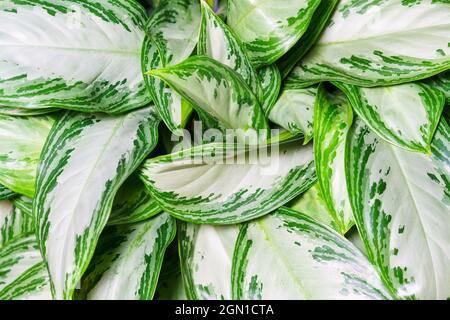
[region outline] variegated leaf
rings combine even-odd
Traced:
[[[45,145],[36,183],[37,189],[34,201],[33,214],[36,218],[38,240],[42,254],[46,260],[50,274],[54,299],[71,299],[74,289],[80,279],[92,256],[99,236],[109,217],[115,194],[126,179],[138,166],[156,145],[159,120],[153,107],[148,107],[119,116],[110,116],[99,114],[86,114],[67,112],[54,126]]]
[[[12,202],[8,201],[0,201],[0,248],[5,245],[14,238],[29,234],[34,232],[34,221],[31,216],[23,213],[21,209],[14,206]]]
[[[95,255],[82,283],[82,289],[86,291],[88,300],[151,300],[155,292],[162,263],[167,246],[171,243],[176,233],[176,224],[174,219],[165,212],[153,218],[140,223],[109,227],[104,230]]]
[[[17,236],[9,241],[4,245],[0,247],[0,295],[4,288],[13,282],[17,278],[30,268],[35,265],[42,262],[42,258],[37,246],[36,237],[31,234],[27,235]]]
[[[150,71],[149,74],[160,78],[177,91],[180,95],[191,103],[197,111],[204,114],[208,114],[211,119],[223,128],[234,129],[267,129],[268,125],[257,99],[242,79],[230,68],[206,56],[193,56],[182,63],[172,67],[154,70]]]
[[[126,224],[140,222],[152,217],[161,212],[162,210],[154,199],[150,195],[137,175],[132,175],[121,187],[114,199],[113,205],[110,217],[108,221],[108,225]]]
[[[313,133],[314,129],[313,125],[314,119],[314,103],[317,92],[317,87],[303,88],[298,88],[294,87],[284,87],[282,93],[273,107],[268,114],[271,121],[279,125],[294,134],[298,134],[300,133],[304,135],[304,143],[307,144],[313,137]]]
[[[400,298],[446,299],[450,298],[450,257],[448,249],[450,245],[450,235],[448,228],[450,221],[450,129],[443,119],[432,143],[431,155],[409,152],[383,141],[359,119],[349,134],[346,162],[347,185],[355,218],[370,259],[379,269],[387,285]]]
[[[140,107],[149,103],[140,67],[140,56],[146,18],[146,12],[137,2],[130,0],[117,1],[101,0],[80,1],[76,0],[26,1],[4,0],[0,2],[0,70],[0,105],[9,107],[30,109],[57,108],[85,111],[99,111],[111,113],[117,113]]]
[[[33,203],[33,199],[24,196],[20,196],[11,200],[14,206],[22,212],[20,213],[27,215],[32,218],[33,218],[32,209]]]
[[[399,147],[412,151],[416,151],[426,153],[430,153],[431,143],[433,137],[441,116],[445,102],[445,96],[441,91],[425,84],[419,82],[398,85],[394,86],[373,88],[365,88],[339,83],[335,83],[339,88],[345,92],[353,108],[358,115],[372,130],[385,140]]]
[[[200,27],[201,15],[200,4],[198,0],[162,0],[158,7],[152,15],[147,27],[147,33],[155,44],[159,52],[163,66],[176,65],[191,55],[197,43]]]
[[[328,210],[327,205],[323,197],[320,187],[318,183],[315,183],[309,190],[292,201],[292,202],[287,205],[291,209],[304,214],[323,224],[328,226],[332,228],[338,232],[342,232],[339,227]]]
[[[446,103],[449,107],[450,105],[450,70],[447,71],[439,74],[434,77],[425,80],[425,84],[426,83],[443,92],[446,98]]]
[[[17,194],[0,184],[0,201],[10,199],[16,196]]]
[[[240,40],[236,37],[231,29],[216,15],[205,1],[200,1],[202,4],[202,20],[197,50],[198,55],[202,55],[207,56],[231,68],[241,75],[244,80],[262,104],[264,96],[259,82],[258,76],[254,69]]]
[[[314,134],[314,155],[318,179],[324,199],[330,212],[339,228],[340,234],[345,234],[354,224],[353,214],[351,208],[346,184],[345,169],[345,161],[346,139],[353,120],[353,115],[350,104],[346,98],[341,92],[327,93],[323,86],[319,86],[315,105],[314,120],[315,125]]]
[[[146,36],[143,43],[142,64],[142,70],[144,74],[144,80],[147,86],[147,88],[154,102],[160,116],[168,128],[174,133],[181,136],[181,129],[184,128],[192,112],[191,106],[172,89],[161,80],[159,78],[145,74],[148,71],[162,66],[160,56],[154,44],[152,44],[150,38]]]
[[[28,269],[1,290],[0,291],[0,300],[51,300],[52,298],[48,273],[45,263],[41,261]],[[34,250],[38,252],[38,248]],[[23,263],[29,262],[27,261]]]
[[[182,271],[187,297],[192,300],[231,300],[231,274],[233,254],[236,241],[239,231],[239,225],[227,226],[198,225],[182,222],[179,225],[179,248]]]
[[[170,130],[174,133],[180,135],[180,131],[184,127],[192,112],[192,107],[173,90],[161,80],[155,77],[147,75],[146,72],[150,70],[177,64],[190,56],[197,43],[200,26],[201,15],[198,1],[194,0],[179,0],[173,1],[165,0],[152,16],[147,27],[147,35],[144,40],[142,56],[142,65],[145,81],[150,94],[162,119]]]
[[[313,15],[321,0],[299,0],[295,1],[289,0],[228,0],[228,7],[227,22],[230,26],[244,43],[248,51],[253,64],[257,66],[272,64],[287,52],[302,36],[307,29]]]
[[[263,92],[263,101],[261,101],[261,107],[267,117],[269,111],[270,111],[276,102],[278,98],[280,92],[282,79],[278,68],[275,64],[264,66],[258,70],[258,74],[259,80],[261,84]]]
[[[285,79],[295,66],[308,52],[318,40],[322,32],[329,22],[339,0],[321,0],[319,5],[313,15],[307,30],[300,40],[277,62],[282,78]]]
[[[54,118],[47,116],[23,117],[17,117],[0,115],[0,183],[14,192],[28,196],[33,197],[35,190],[35,178],[41,152],[46,139],[54,122]]]
[[[285,208],[281,208],[273,214],[247,224],[242,227],[237,241],[233,262],[232,280],[233,298],[246,300],[275,299],[389,299],[390,295],[383,285],[375,269],[369,262],[350,242],[333,230],[300,213]]]
[[[431,0],[413,1],[396,0],[386,1],[364,1],[342,0],[337,7],[331,22],[317,43],[300,62],[291,74],[288,81],[307,86],[317,82],[334,80],[365,87],[392,85],[426,78],[450,68],[450,48],[448,44],[450,36],[450,12],[448,2]]]
[[[146,161],[140,173],[143,180],[151,194],[165,210],[182,220],[204,224],[233,224],[253,219],[271,212],[308,189],[316,181],[313,159],[312,144],[302,147],[297,141],[274,146],[270,148],[252,149],[244,148],[234,145],[215,144],[203,145],[169,155],[159,157]]]

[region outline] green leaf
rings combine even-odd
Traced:
[[[113,205],[110,217],[108,221],[108,225],[126,224],[140,222],[149,219],[162,211],[162,210],[154,199],[150,195],[137,175],[132,175],[121,187],[114,199]]]
[[[290,203],[287,206],[291,209],[304,214],[323,224],[332,228],[337,232],[341,232],[340,228],[335,221],[332,216],[328,211],[327,205],[323,197],[322,192],[318,183],[316,183],[306,192],[295,199]]]
[[[16,117],[0,115],[0,184],[17,193],[33,197],[35,190],[35,178],[41,152],[46,139],[54,122],[54,118],[47,116],[23,117]]]
[[[156,46],[161,57],[163,66],[168,66],[177,64],[189,57],[197,44],[200,27],[201,15],[201,11],[199,1],[195,0],[163,0],[152,15],[146,28],[147,33],[150,37],[152,41]]]
[[[119,188],[128,177],[139,165],[156,145],[159,120],[151,106],[119,116],[110,116],[99,114],[85,114],[70,112],[65,113],[52,129],[43,151],[36,184],[37,192],[34,201],[33,214],[36,218],[38,240],[42,253],[47,263],[51,279],[53,296],[57,299],[70,299],[76,286],[93,255],[96,243],[109,217],[114,198]]]
[[[208,116],[215,122],[224,128],[233,129],[267,129],[268,125],[260,106],[256,98],[240,76],[235,73],[232,69],[206,56],[193,56],[182,63],[172,67],[154,70],[150,71],[149,74],[160,78],[176,91],[184,98],[190,102],[197,111]]]
[[[149,300],[153,297],[157,284],[160,270],[166,249],[175,236],[176,232],[175,220],[165,212],[153,218],[140,223],[109,227],[105,229],[100,239],[96,253],[82,283],[82,289],[87,291],[87,299],[92,300]]]
[[[300,40],[282,57],[284,58],[277,61],[277,62],[282,78],[285,79],[295,66],[308,52],[319,39],[323,31],[329,22],[339,0],[321,0],[319,5],[313,15],[307,30]]]
[[[369,262],[350,242],[333,230],[300,213],[285,208],[281,208],[273,214],[242,226],[236,245],[233,261],[232,278],[233,298],[246,300],[297,299],[313,300],[322,299],[389,299],[390,295],[383,285],[376,271]]]
[[[306,31],[313,15],[321,0],[279,0],[275,1],[259,0],[228,0],[228,7],[227,22],[230,26],[244,43],[248,51],[253,64],[257,66],[272,64],[293,47]]]
[[[314,155],[318,179],[321,190],[329,211],[339,228],[340,234],[345,234],[354,224],[353,214],[350,205],[346,183],[345,170],[345,161],[346,139],[353,120],[353,114],[349,103],[345,96],[341,93],[337,92],[330,94],[326,92],[323,86],[319,86],[317,97],[315,104],[314,119],[315,126],[314,133]]]
[[[103,0],[82,1],[78,0],[28,1],[5,0],[0,3],[0,29],[4,31],[0,35],[0,105],[15,108],[35,109],[58,108],[85,111],[100,111],[110,113],[118,113],[140,107],[149,103],[140,67],[140,55],[144,31],[144,25],[147,18],[145,10],[136,2],[132,0],[115,1]]]
[[[268,149],[243,148],[235,145],[213,144],[203,145],[169,155],[158,157],[145,162],[140,173],[141,177],[151,194],[159,203],[161,207],[179,219],[199,224],[235,224],[265,215],[291,200],[308,189],[316,181],[313,159],[312,145],[300,146],[297,141],[274,146]]]
[[[269,112],[277,101],[281,88],[281,83],[282,81],[280,73],[277,66],[274,64],[265,66],[258,70],[258,74],[259,80],[261,84],[263,92],[263,100],[261,103],[261,107],[267,117]]]
[[[273,107],[268,113],[271,121],[281,126],[293,134],[304,134],[304,144],[306,144],[312,139],[314,130],[313,126],[314,118],[314,103],[317,92],[317,87],[305,88],[285,87],[277,101]]]
[[[179,225],[179,248],[182,271],[187,297],[192,300],[231,300],[231,274],[233,254],[236,241],[239,231],[239,226],[235,225],[231,226],[220,226],[198,225],[182,222]]]
[[[425,84],[418,82],[386,87],[372,88],[363,88],[351,85],[340,83],[334,84],[346,93],[355,111],[368,126],[383,139],[390,143],[407,150],[426,153],[430,153],[431,143],[442,113],[445,102],[445,96],[441,91]]]
[[[244,80],[261,103],[264,97],[262,89],[259,83],[258,76],[253,67],[242,44],[229,27],[214,13],[206,2],[202,1],[202,20],[198,45],[197,48],[197,54],[209,57],[229,67],[241,75]]]
[[[350,132],[346,157],[346,173],[348,190],[356,222],[370,259],[379,269],[388,287],[401,298],[445,299],[450,296],[450,274],[448,249],[450,245],[450,235],[448,228],[450,221],[450,129],[443,119],[432,142],[432,154],[428,155],[406,151],[390,144],[380,138],[359,119]]]
[[[365,1],[341,0],[332,18],[331,22],[317,43],[300,62],[291,74],[288,81],[306,86],[323,81],[339,81],[350,84],[367,87],[392,85],[426,78],[450,68],[450,49],[448,45],[450,34],[450,12],[447,1],[424,0],[420,1]]]
[[[16,194],[12,191],[0,184],[0,201],[10,199],[16,196]]]
[[[34,232],[34,222],[31,216],[23,213],[21,209],[14,206],[12,202],[8,201],[0,201],[0,249],[10,241],[15,238],[21,236],[29,234]]]
[[[48,275],[45,269],[35,236],[33,235],[25,235],[14,238],[4,246],[0,248],[0,300],[9,299],[49,299],[51,296],[49,288]]]

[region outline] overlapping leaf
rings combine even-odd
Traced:
[[[202,145],[191,149],[149,160],[144,164],[141,173],[141,177],[151,194],[165,210],[182,220],[205,224],[233,224],[252,219],[269,213],[308,189],[316,180],[313,159],[312,145],[302,146],[296,141],[290,143],[275,145],[270,148],[261,147],[261,149],[245,148],[233,145],[215,144]]]
[[[193,56],[182,63],[172,67],[149,71],[151,75],[159,77],[177,91],[180,95],[191,103],[195,109],[213,122],[215,122],[217,127],[232,129],[242,129],[246,131],[250,129],[267,129],[268,125],[257,99],[241,77],[228,67],[206,56]]]
[[[390,295],[383,285],[376,271],[366,258],[347,240],[331,229],[300,213],[283,208],[273,214],[252,222],[242,227],[237,241],[233,263],[232,280],[233,298],[238,299],[256,300],[267,299],[389,299]]]
[[[290,49],[301,37],[307,29],[313,15],[321,0],[299,0],[295,1],[289,0],[268,1],[260,0],[228,0],[228,7],[227,22],[230,26],[244,43],[248,51],[253,64],[257,66],[272,64]]]
[[[450,223],[450,129],[443,119],[432,144],[431,155],[420,154],[406,151],[383,141],[359,119],[351,132],[347,150],[346,168],[347,184],[356,222],[370,259],[379,269],[387,285],[399,298],[447,299],[450,295],[450,270],[448,266],[450,262],[448,251],[450,244],[450,234],[447,229]]]
[[[317,92],[317,87],[303,88],[298,88],[294,86],[285,86],[278,100],[268,114],[270,120],[275,123],[281,126],[285,129],[294,134],[303,134],[305,144],[311,140],[313,136],[314,126],[314,104]]]
[[[321,0],[319,5],[313,15],[308,29],[299,41],[284,55],[282,59],[278,60],[277,64],[280,70],[282,78],[285,79],[295,66],[307,53],[320,37],[322,32],[328,24],[330,19],[339,0]]]
[[[54,122],[54,118],[47,116],[23,117],[16,117],[0,115],[0,184],[17,193],[33,197],[35,190],[35,180],[37,167],[43,146],[52,126]]]
[[[38,244],[34,235],[30,234],[26,234],[15,237],[2,246],[0,246],[0,300],[25,299],[51,299],[50,287],[48,279],[48,274],[38,248]]]
[[[29,109],[58,108],[86,111],[101,111],[111,113],[117,113],[140,107],[149,103],[140,67],[140,55],[146,18],[145,10],[136,2],[131,0],[116,1],[100,0],[83,1],[75,0],[23,1],[5,0],[0,2],[0,70],[0,105],[8,107]]]
[[[86,114],[67,112],[56,124],[52,130],[44,148],[37,179],[37,193],[34,201],[33,214],[36,218],[38,239],[42,254],[45,258],[50,274],[54,299],[70,299],[77,284],[92,257],[99,236],[109,217],[114,197],[122,183],[138,166],[156,145],[159,120],[152,106],[120,116],[109,116],[97,114]]]
[[[140,180],[137,175],[132,175],[121,187],[115,197],[110,217],[108,221],[108,225],[126,224],[140,222],[152,217],[157,214],[162,210],[154,199],[150,195],[143,184]]]
[[[34,232],[34,221],[32,217],[22,212],[22,210],[14,205],[9,201],[0,201],[0,248],[16,237],[27,235]]]
[[[352,124],[353,114],[349,102],[341,92],[335,92],[328,95],[323,86],[319,86],[315,105],[314,118],[315,127],[314,130],[314,155],[318,179],[324,199],[330,212],[339,228],[339,232],[344,234],[353,226],[354,222],[352,211],[350,205],[346,183],[345,170],[345,159],[346,141],[349,130]]]
[[[199,40],[197,50],[198,55],[207,56],[231,68],[241,75],[254,94],[258,97],[261,102],[263,101],[263,92],[259,83],[258,77],[249,59],[245,50],[240,41],[234,34],[232,30],[214,13],[206,2],[202,1],[202,21]]]
[[[290,76],[288,81],[307,86],[315,82],[334,80],[367,87],[397,84],[426,78],[450,68],[450,50],[447,42],[450,37],[450,10],[446,1],[425,0],[421,1],[404,1],[400,0],[384,1],[363,1],[344,0],[340,1],[329,25],[317,43],[299,63]]]
[[[280,92],[282,81],[279,68],[274,64],[260,68],[258,71],[258,75],[261,85],[263,92],[263,100],[261,103],[261,107],[267,117],[269,111],[270,111],[276,102],[278,98]]]
[[[445,96],[441,91],[433,87],[417,82],[387,87],[371,88],[364,88],[340,83],[336,83],[347,95],[355,111],[373,131],[386,141],[407,150],[428,153],[430,152],[431,142],[440,119],[445,102]]]
[[[184,128],[192,110],[191,106],[161,80],[155,77],[147,75],[146,72],[150,70],[177,64],[190,56],[197,43],[201,18],[199,2],[195,0],[180,0],[172,1],[164,0],[151,17],[147,26],[147,35],[144,40],[142,55],[142,67],[146,84],[150,94],[162,119],[170,130],[176,134],[180,135],[180,129]]]
[[[134,224],[115,226],[106,228],[99,243],[97,251],[82,283],[82,290],[87,291],[87,298],[91,300],[148,300],[152,298],[156,289],[159,274],[166,248],[174,238],[176,230],[175,220],[165,212],[151,219]]]
[[[225,226],[197,225],[189,223],[181,222],[179,226],[179,243],[180,257],[183,277],[188,298],[195,300],[217,300],[231,300],[231,273],[233,254],[236,241],[239,231],[239,225]]]

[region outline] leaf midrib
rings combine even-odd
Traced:
[[[369,41],[373,39],[382,39],[388,37],[392,37],[393,35],[414,34],[420,30],[425,30],[438,27],[445,26],[449,26],[450,29],[450,24],[440,24],[438,25],[428,26],[426,27],[409,29],[401,31],[389,33],[387,34],[380,34],[366,37],[362,37],[354,39],[344,40],[340,41],[320,42],[316,43],[316,47],[322,47],[334,45],[345,44],[355,42],[362,42]]]
[[[282,253],[281,247],[277,245],[266,226],[264,221],[260,221],[256,223],[260,226],[259,227],[263,233],[265,238],[266,238],[269,245],[276,249],[275,251],[274,249],[275,254],[281,258],[281,260],[286,267],[287,271],[291,276],[291,278],[293,278],[295,283],[297,284],[305,299],[311,299],[312,297],[311,295],[305,288],[302,281],[292,272],[295,268],[292,268],[291,263],[289,263],[289,259],[283,254]]]
[[[427,252],[430,257],[430,261],[433,269],[433,276],[436,292],[437,297],[438,295],[438,288],[439,288],[436,277],[436,269],[432,253],[431,255],[431,250],[424,224],[420,212],[419,207],[414,196],[413,197],[414,193],[412,189],[411,185],[403,168],[402,167],[400,159],[397,154],[395,147],[390,146],[395,159],[398,164],[400,172],[405,182],[405,184],[415,209],[416,215],[418,217],[419,223],[423,233],[426,245],[428,249]]]
[[[40,48],[45,49],[65,51],[94,52],[99,52],[109,54],[126,55],[131,56],[135,56],[140,57],[140,51],[138,50],[135,51],[118,49],[96,48],[87,48],[71,47],[57,46],[29,44],[25,45],[13,44],[9,44],[5,45],[3,43],[0,47],[6,47],[29,48]]]

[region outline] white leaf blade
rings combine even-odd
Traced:
[[[237,241],[233,263],[233,299],[265,300],[270,299],[389,299],[390,295],[384,287],[376,271],[362,254],[347,240],[331,229],[300,213],[285,208],[281,208],[273,214],[250,223],[242,227]]]
[[[272,64],[290,49],[299,40],[306,30],[309,24],[313,14],[320,2],[319,0],[304,0],[292,1],[288,0],[268,1],[258,0],[254,1],[248,0],[228,0],[228,7],[227,22],[237,35],[244,43],[248,51],[253,64],[257,66]]]
[[[447,227],[450,223],[449,206],[449,167],[450,152],[449,142],[450,130],[443,119],[433,142],[431,155],[409,152],[386,143],[370,130],[360,119],[353,128],[348,144],[346,164],[347,185],[356,222],[370,259],[379,269],[386,283],[399,298],[445,299],[450,296],[449,286],[450,274],[448,267],[450,256],[446,250],[450,243],[450,235]]]
[[[161,207],[179,219],[190,222],[205,224],[233,224],[252,219],[269,213],[308,189],[316,181],[313,159],[312,145],[302,146],[295,142],[272,146],[272,151],[263,148],[247,150],[238,148],[236,153],[234,145],[213,144],[205,145],[149,160],[143,165],[140,175],[152,196],[158,201]],[[226,184],[220,182],[226,180]]]
[[[355,111],[370,128],[386,141],[404,149],[417,152],[430,153],[431,146],[431,142],[439,122],[445,102],[445,95],[437,89],[422,83],[418,82],[386,87],[372,88],[365,88],[339,83],[335,83],[339,88],[345,92]]]
[[[196,225],[189,223],[181,222],[179,226],[179,247],[183,278],[185,283],[186,292],[189,299],[198,300],[229,300],[232,298],[231,293],[231,276],[232,262],[235,244],[239,231],[239,226],[235,225],[231,226],[222,226]]]
[[[32,109],[59,108],[86,111],[101,111],[111,113],[116,113],[138,108],[149,103],[140,67],[140,55],[146,17],[145,11],[138,3],[128,0],[120,1],[94,0],[87,3],[74,0],[55,0],[50,3],[42,2],[19,2],[7,0],[0,3],[0,28],[5,31],[0,34],[0,105],[10,107]]]
[[[448,45],[448,41],[450,34],[450,10],[448,10],[448,3],[426,0],[410,4],[400,0],[367,3],[358,1],[344,0],[339,2],[330,24],[316,44],[300,62],[290,75],[288,82],[296,83],[305,87],[321,81],[339,81],[350,84],[367,87],[391,85],[423,79],[444,71],[450,67],[450,53]]]
[[[341,92],[328,93],[323,86],[319,86],[314,107],[314,121],[315,125],[314,132],[314,155],[318,179],[321,190],[329,211],[338,226],[340,234],[345,234],[354,224],[354,220],[347,189],[345,171],[345,161],[346,141],[353,119],[353,113],[349,102]]]
[[[66,113],[55,125],[46,143],[38,172],[37,184],[37,193],[34,201],[33,214],[36,218],[38,239],[42,253],[45,258],[50,273],[53,293],[56,299],[71,299],[74,290],[93,254],[97,240],[109,217],[114,196],[120,186],[150,152],[156,144],[159,120],[151,106],[120,116],[109,116],[97,114]]]
[[[151,219],[135,224],[118,226],[105,229],[106,233],[100,240],[100,246],[108,248],[104,251],[97,253],[92,262],[92,269],[88,271],[82,285],[87,292],[87,299],[92,300],[149,300],[153,297],[156,287],[163,258],[167,247],[172,241],[175,236],[176,228],[175,220],[165,212]]]

